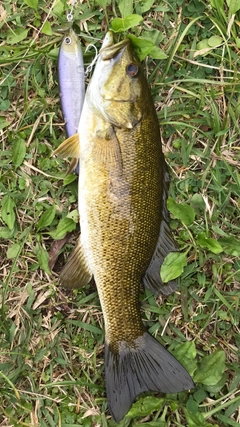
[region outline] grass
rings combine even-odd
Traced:
[[[156,298],[144,288],[141,295],[143,320],[151,331],[186,366],[196,382],[196,389],[190,394],[154,396],[150,393],[140,396],[120,426],[179,426],[238,426],[240,422],[239,405],[240,355],[239,314],[240,284],[239,200],[240,192],[240,127],[239,40],[240,3],[219,1],[169,0],[165,2],[134,2],[136,12],[145,18],[133,31],[135,35],[154,38],[168,57],[161,61],[150,56],[145,60],[146,68],[161,127],[161,134],[165,155],[171,171],[172,180],[169,196],[169,207],[172,217],[171,225],[182,252],[187,253],[187,264],[180,278],[179,291],[167,298],[160,296]],[[68,292],[58,287],[58,275],[79,234],[77,211],[77,183],[74,175],[65,177],[67,163],[51,156],[52,152],[65,138],[63,120],[60,112],[56,68],[58,50],[62,36],[53,30],[65,22],[69,9],[63,0],[52,2],[20,1],[0,4],[1,53],[0,130],[1,134],[0,171],[0,194],[1,208],[0,231],[0,311],[0,426],[32,426],[51,427],[98,426],[116,426],[107,410],[103,371],[104,324],[96,289],[92,283],[79,291]],[[121,13],[123,2],[102,1],[75,2],[74,21],[83,44],[94,43],[98,49],[109,22]],[[90,63],[95,52],[89,51],[84,57],[86,65]],[[49,260],[55,268],[49,269]]]

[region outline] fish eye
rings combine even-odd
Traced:
[[[132,63],[130,64],[128,64],[127,67],[127,73],[130,77],[134,77],[138,74],[139,68],[136,64]]]
[[[71,45],[71,37],[67,36],[65,38],[65,44],[69,45],[70,43]]]

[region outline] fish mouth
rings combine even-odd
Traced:
[[[114,43],[113,34],[110,30],[106,35],[104,39],[103,45],[100,51],[100,56],[103,61],[112,59],[125,47],[130,44],[130,40],[129,39],[125,39],[115,44]]]

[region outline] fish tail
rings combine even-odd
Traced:
[[[105,378],[108,404],[109,410],[114,420],[118,422],[126,415],[135,399],[140,393],[148,391],[167,393],[175,393],[190,389],[194,387],[194,382],[184,367],[154,338],[146,332],[134,341],[134,345],[130,346],[125,342],[120,342],[117,351],[111,348],[111,344],[105,343]]]

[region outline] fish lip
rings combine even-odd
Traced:
[[[105,47],[100,50],[100,54],[101,58],[103,61],[112,59],[117,56],[118,53],[125,47],[130,44],[130,39],[125,39],[116,44],[110,45]]]

